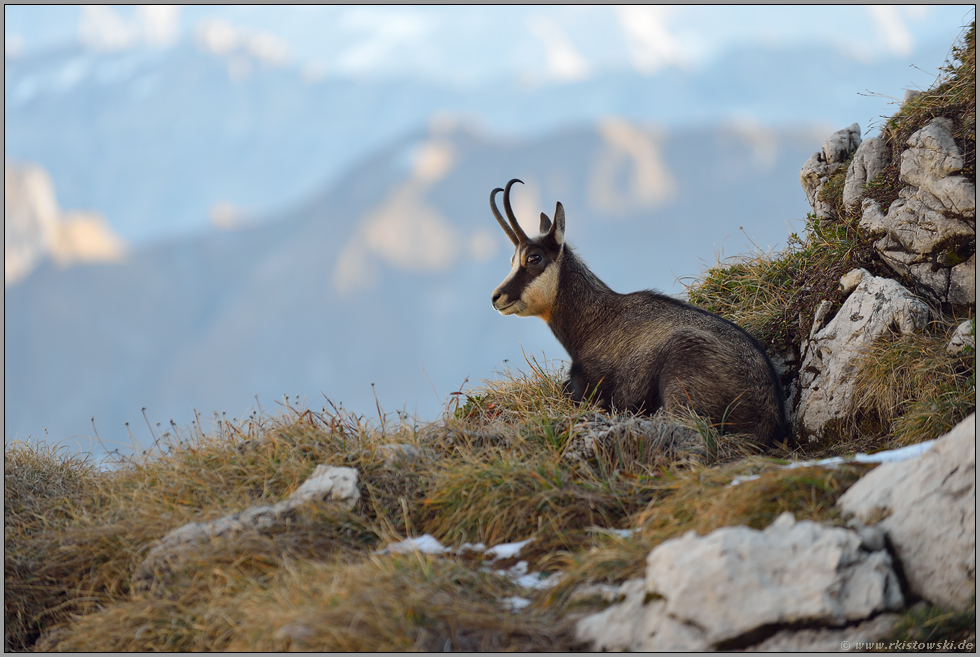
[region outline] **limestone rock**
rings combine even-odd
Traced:
[[[947,354],[955,357],[961,355],[968,348],[972,349],[975,353],[976,346],[975,341],[975,320],[969,320],[960,324],[955,331],[946,349]]]
[[[332,501],[344,508],[352,508],[360,498],[357,484],[358,474],[356,469],[318,465],[313,474],[287,499],[274,504],[257,506],[213,520],[189,523],[171,531],[154,546],[135,570],[132,579],[132,588],[135,593],[152,592],[161,581],[166,581],[202,545],[218,537],[229,537],[249,532],[267,532],[294,520],[300,506],[309,501]]]
[[[850,295],[864,279],[869,273],[866,269],[858,268],[852,270],[843,276],[840,281],[844,295]]]
[[[693,532],[664,542],[648,555],[645,586],[637,579],[622,585],[623,601],[579,621],[575,629],[579,640],[589,642],[594,650],[695,651],[741,647],[759,642],[781,629],[807,624],[810,628],[858,623],[883,612],[901,607],[904,602],[898,580],[891,566],[891,557],[884,551],[869,552],[861,548],[862,538],[852,530],[805,521],[797,522],[786,512],[764,531],[743,527],[725,527],[700,538]]]
[[[872,199],[865,199],[862,205],[861,231],[876,240],[875,249],[893,270],[914,280],[917,290],[936,302],[975,306],[975,215],[976,193],[975,184],[963,176],[955,175],[964,165],[964,159],[951,133],[951,120],[939,117],[910,137],[901,158],[900,180],[907,184],[886,212]],[[968,260],[962,261],[972,249]]]
[[[952,135],[953,124],[951,120],[944,117],[937,117],[910,137],[908,141],[909,148],[902,153],[900,180],[929,193],[941,202],[944,209],[952,213],[969,217],[975,217],[976,194],[975,185],[964,177],[951,175],[964,168],[964,159]]]
[[[338,502],[347,509],[352,508],[360,498],[358,486],[358,473],[356,469],[350,468],[329,466],[321,464],[317,466],[311,475],[290,497],[288,502],[297,503],[309,500],[325,501],[330,500]]]
[[[884,613],[851,627],[837,628],[782,630],[759,644],[752,647],[752,651],[765,652],[849,652],[856,644],[870,644],[888,638],[899,617],[896,613]]]
[[[861,194],[866,184],[872,180],[883,171],[890,161],[890,149],[883,138],[876,137],[864,141],[858,146],[847,172],[843,192],[843,201],[846,207],[850,209],[856,208]]]
[[[854,392],[854,381],[860,354],[873,340],[889,331],[897,331],[904,334],[923,328],[932,316],[929,307],[894,280],[872,276],[863,269],[859,275],[851,272],[843,278],[850,280],[860,275],[861,280],[836,315],[805,344],[800,374],[801,395],[797,413],[797,419],[800,435],[816,440],[823,436],[830,421],[843,421],[851,415]]]
[[[911,592],[939,606],[965,609],[976,591],[976,529],[975,522],[976,488],[975,457],[976,453],[975,414],[971,414],[918,458],[880,465],[862,478],[838,500],[839,507],[863,524],[874,525],[885,533],[903,570]]]
[[[963,305],[975,305],[976,297],[976,254],[974,253],[967,261],[954,266],[950,271],[949,287],[947,300],[952,304]]]
[[[837,172],[850,155],[855,152],[861,143],[861,133],[859,125],[857,123],[836,132],[826,139],[820,151],[812,155],[803,166],[800,173],[800,181],[808,200],[818,219],[826,221],[835,219],[831,206],[818,198],[820,191],[831,175]]]

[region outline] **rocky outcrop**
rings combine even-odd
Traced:
[[[971,414],[920,457],[894,463],[883,464],[861,479],[838,500],[838,507],[861,523],[883,530],[902,567],[910,592],[940,606],[964,609],[971,604],[976,592],[976,482],[975,461],[976,451],[975,414]]]
[[[936,302],[958,305],[975,305],[975,223],[976,189],[974,183],[958,173],[964,168],[964,158],[952,135],[953,121],[940,116],[912,135],[901,158],[899,179],[904,185],[895,201],[884,211],[875,200],[865,199],[861,208],[860,229],[876,241],[874,247],[884,261],[896,272],[913,280],[919,292]],[[859,172],[855,171],[855,177],[845,182],[845,189],[860,187]]]
[[[843,203],[850,213],[860,211],[861,196],[867,183],[873,180],[884,171],[891,159],[891,151],[886,141],[881,137],[875,137],[863,141],[857,149],[847,171],[843,191]]]
[[[859,125],[856,123],[834,133],[824,142],[820,151],[812,155],[803,166],[800,173],[800,181],[809,202],[817,218],[823,222],[837,219],[832,206],[818,197],[828,179],[840,169],[851,155],[855,153],[861,143],[861,133]]]
[[[841,282],[845,289],[853,286],[853,290],[839,311],[823,326],[829,312],[817,312],[809,340],[804,344],[800,374],[801,397],[796,416],[798,435],[814,441],[826,436],[853,414],[853,403],[858,357],[875,339],[891,331],[904,334],[922,329],[932,317],[929,307],[894,280],[874,276],[860,268],[845,275]]]
[[[206,543],[220,537],[226,538],[249,532],[271,532],[296,519],[298,508],[309,501],[330,502],[347,509],[352,508],[360,498],[358,487],[358,474],[357,469],[319,465],[312,475],[287,499],[275,504],[252,507],[241,512],[208,521],[189,523],[171,531],[154,546],[135,570],[132,579],[133,593],[152,593],[168,583],[186,561]]]
[[[112,230],[103,216],[93,212],[63,212],[58,206],[50,177],[44,169],[38,166],[5,162],[4,208],[5,246],[4,255],[5,285],[12,285],[21,281],[46,257],[63,266],[83,262],[111,262],[121,260],[125,251],[123,242]]]
[[[577,637],[596,650],[667,651],[698,651],[752,647],[783,631],[778,640],[790,645],[794,627],[828,628],[861,623],[881,613],[903,607],[904,601],[889,554],[877,546],[867,546],[856,531],[806,521],[796,522],[788,512],[763,531],[742,527],[721,528],[701,538],[693,532],[661,544],[648,555],[645,581],[632,579],[619,589],[625,600],[577,622]],[[875,633],[886,634],[892,625],[885,623]]]

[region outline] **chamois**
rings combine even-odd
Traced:
[[[772,364],[758,342],[739,326],[715,314],[653,291],[641,291],[628,294],[616,293],[596,277],[565,242],[565,214],[561,203],[557,202],[553,222],[541,212],[539,237],[529,238],[516,220],[510,202],[510,187],[521,180],[514,179],[490,194],[491,211],[515,247],[510,273],[492,293],[493,307],[503,315],[541,316],[573,360],[564,390],[575,402],[595,396],[603,408],[653,413],[663,406],[669,411],[689,408],[730,430],[754,435],[760,444],[768,447],[788,436],[781,386]],[[495,195],[502,191],[509,227],[496,206]]]

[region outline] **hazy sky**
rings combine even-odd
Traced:
[[[305,7],[235,6],[9,6],[5,7],[5,54],[13,57],[80,42],[91,49],[116,50],[142,45],[165,48],[186,37],[220,48],[247,43],[250,48],[284,64],[301,66],[312,76],[417,74],[462,82],[516,74],[541,79],[580,80],[610,69],[633,67],[651,75],[670,65],[688,69],[704,66],[732,47],[750,45],[769,47],[817,45],[838,50],[864,61],[896,56],[911,57],[926,43],[952,43],[962,25],[973,16],[972,5],[914,6],[713,6],[709,7],[523,6],[482,7],[462,6],[335,6]]]

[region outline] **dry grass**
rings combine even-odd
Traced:
[[[861,357],[857,379],[858,394],[854,400],[854,415],[856,424],[878,425],[898,446],[936,438],[947,432],[976,408],[975,358],[972,353],[958,359],[947,355],[945,349],[958,322],[946,320],[934,323],[929,331],[904,335],[887,335],[876,341]]]
[[[345,650],[438,649],[566,649],[573,647],[560,598],[524,592],[536,602],[516,615],[501,601],[522,591],[478,557],[460,558],[376,554],[379,547],[428,532],[447,545],[482,542],[488,545],[532,539],[521,555],[535,571],[567,572],[561,590],[596,577],[578,566],[595,547],[611,540],[609,529],[641,528],[627,562],[642,563],[641,551],[687,527],[679,518],[714,517],[704,502],[719,493],[730,504],[727,484],[736,473],[772,471],[774,460],[741,458],[754,450],[736,448],[740,438],[721,434],[699,418],[660,418],[685,440],[651,456],[650,446],[611,450],[613,442],[638,440],[648,419],[604,414],[591,405],[573,405],[559,393],[561,374],[530,361],[529,372],[508,373],[454,402],[441,421],[425,426],[405,421],[376,428],[341,410],[315,412],[284,406],[276,416],[255,416],[239,423],[216,422],[214,432],[192,429],[162,437],[153,451],[119,462],[114,470],[100,472],[84,461],[35,447],[9,446],[7,463],[20,469],[7,485],[29,482],[6,496],[18,529],[8,532],[5,555],[5,643],[10,649],[40,648],[86,650],[274,650],[286,648]],[[320,462],[358,468],[362,500],[349,512],[309,504],[294,522],[204,543],[167,585],[140,596],[131,592],[132,573],[155,542],[175,527],[282,500],[298,487]],[[805,517],[818,512],[809,493],[756,514],[757,521],[786,507]],[[412,444],[418,456],[392,461],[383,445]],[[594,451],[569,457],[571,443],[595,434]],[[69,482],[59,495],[44,495],[47,481]],[[715,519],[718,523],[747,521],[748,513]],[[730,489],[754,496],[754,482]],[[616,557],[595,568],[609,576]],[[663,512],[676,519],[659,528]],[[765,498],[782,495],[767,489]]]
[[[776,452],[762,457],[740,436],[724,434],[701,418],[612,416],[589,404],[573,405],[561,392],[562,372],[531,358],[526,371],[507,371],[473,391],[457,393],[442,419],[427,425],[402,417],[376,425],[336,407],[318,412],[285,404],[276,412],[228,422],[218,417],[206,432],[199,423],[159,435],[152,449],[100,471],[88,460],[37,444],[5,444],[5,649],[143,650],[565,650],[577,648],[570,633],[571,592],[580,584],[618,581],[641,574],[646,556],[655,545],[691,530],[702,533],[737,523],[762,529],[784,510],[803,518],[838,523],[834,502],[867,467],[781,469]],[[774,351],[797,350],[819,300],[841,301],[838,278],[855,266],[877,269],[851,217],[834,225],[821,226],[811,218],[804,238],[792,235],[786,252],[735,258],[708,271],[688,289],[691,301],[740,323]],[[881,340],[867,352],[858,412],[876,419],[879,430],[827,448],[830,454],[936,436],[975,406],[975,359],[944,356],[949,322],[923,334]],[[155,542],[177,527],[280,501],[295,491],[320,463],[358,468],[361,499],[349,512],[310,504],[288,523],[204,543],[163,590],[137,595],[130,590],[133,573]],[[558,575],[558,584],[544,591],[526,592],[478,556],[383,555],[378,548],[426,532],[448,545],[533,540],[521,554],[535,570]],[[975,97],[967,98],[975,67],[972,27],[939,89],[895,119],[892,139],[922,123],[943,98],[963,114],[957,128],[975,167]],[[909,614],[907,635],[918,636],[945,615],[931,612],[925,620]],[[515,614],[504,602],[517,594],[531,599],[531,605]],[[415,456],[392,459],[389,445],[410,445]],[[898,193],[878,180],[867,193]],[[734,477],[756,477],[731,487]],[[612,530],[634,529],[625,537]]]
[[[803,237],[793,232],[789,237],[787,248],[780,252],[760,252],[729,258],[706,271],[687,285],[688,300],[693,304],[716,313],[742,326],[772,353],[799,352],[799,346],[810,333],[815,310],[821,301],[830,300],[837,309],[845,299],[839,283],[840,277],[855,268],[862,267],[876,274],[886,273],[881,264],[874,259],[871,242],[860,236],[855,219],[822,225],[810,214]]]

